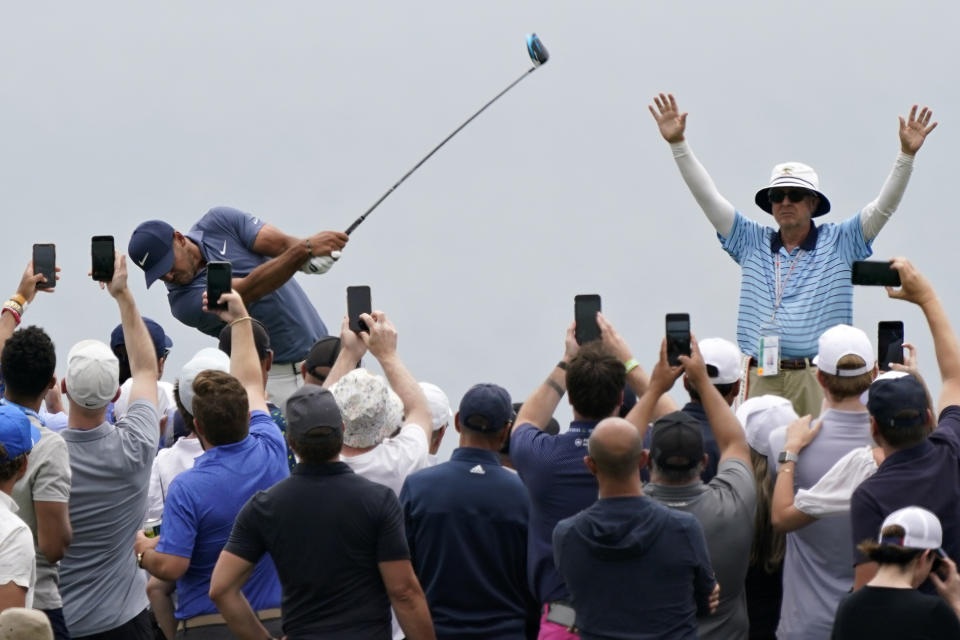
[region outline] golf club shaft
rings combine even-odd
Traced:
[[[536,69],[535,65],[526,71],[465,121],[437,145],[423,158],[407,172],[367,210],[350,225],[345,232],[348,236],[363,222],[370,213],[374,210],[399,186],[413,173],[453,137],[502,96]]]

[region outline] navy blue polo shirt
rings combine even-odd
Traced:
[[[569,599],[569,593],[554,564],[552,537],[554,528],[559,521],[576,514],[594,503],[598,496],[598,483],[583,462],[589,437],[597,421],[573,421],[566,432],[553,436],[528,423],[517,426],[511,435],[510,452],[511,461],[527,488],[531,503],[527,561],[530,588],[540,603]]]
[[[865,539],[875,540],[886,517],[895,510],[909,506],[920,506],[933,512],[940,520],[943,531],[943,548],[950,558],[960,558],[960,406],[952,405],[941,411],[938,428],[919,445],[895,452],[885,459],[874,475],[864,480],[854,492],[851,500],[852,540],[854,547]],[[867,558],[855,549],[855,563],[868,562]]]
[[[531,606],[535,607],[527,587],[526,562],[529,503],[526,491],[518,475],[502,467],[497,453],[483,449],[462,447],[453,451],[449,461],[407,476],[400,494],[412,564],[426,595],[437,637],[455,639],[524,638],[525,619]]]

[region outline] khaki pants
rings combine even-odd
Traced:
[[[816,379],[817,368],[809,365],[806,369],[788,370],[782,370],[775,376],[757,376],[756,367],[750,367],[749,372],[747,398],[768,394],[777,395],[791,400],[795,410],[800,417],[809,414],[815,418],[820,415],[823,398],[822,389]]]

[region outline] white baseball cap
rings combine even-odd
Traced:
[[[736,412],[736,416],[744,429],[748,443],[755,451],[769,457],[769,437],[772,431],[782,426],[788,425],[798,418],[790,400],[776,395],[768,394],[751,398],[742,403]]]
[[[773,188],[799,188],[814,192],[820,197],[817,209],[810,216],[815,217],[823,215],[830,211],[830,203],[826,196],[819,190],[819,177],[811,166],[799,162],[791,161],[778,164],[773,167],[769,184],[758,191],[755,196],[755,203],[764,211],[772,214],[772,205],[769,198],[769,190]]]
[[[224,352],[217,348],[208,347],[200,350],[183,366],[178,381],[178,393],[183,406],[193,413],[192,403],[194,399],[193,382],[200,373],[207,370],[212,370],[229,373],[230,367],[230,358]]]
[[[841,324],[833,327],[824,332],[819,339],[818,353],[813,362],[822,372],[843,377],[855,377],[871,371],[876,363],[875,353],[871,343],[865,332],[849,325]],[[861,367],[854,369],[842,369],[838,370],[837,365],[840,359],[847,355],[857,355],[866,363]]]
[[[699,342],[699,349],[706,365],[711,365],[717,369],[717,375],[708,378],[713,385],[734,383],[739,380],[742,372],[742,355],[738,347],[731,342],[721,338],[708,338]]]
[[[437,431],[443,427],[449,425],[453,418],[453,414],[447,395],[437,386],[428,382],[418,382],[427,399],[430,408],[432,419],[432,427],[433,431]]]
[[[341,411],[344,423],[344,445],[357,448],[365,448],[377,445],[401,425],[403,418],[403,403],[383,377],[361,368],[352,370],[335,383],[330,389]]]
[[[67,359],[67,374],[65,379],[66,389],[70,399],[86,409],[99,409],[110,403],[116,396],[119,385],[119,361],[107,344],[97,340],[84,340],[77,343],[70,349]]]
[[[895,511],[886,517],[882,524],[878,541],[882,544],[890,544],[913,549],[941,549],[943,533],[941,523],[935,514],[923,508],[916,506],[910,506]],[[892,525],[898,525],[903,528],[905,533],[903,537],[882,536],[882,531]]]

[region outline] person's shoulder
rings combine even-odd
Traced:
[[[204,229],[211,224],[221,224],[225,222],[232,223],[242,221],[247,214],[235,208],[223,205],[210,208],[193,227]]]

